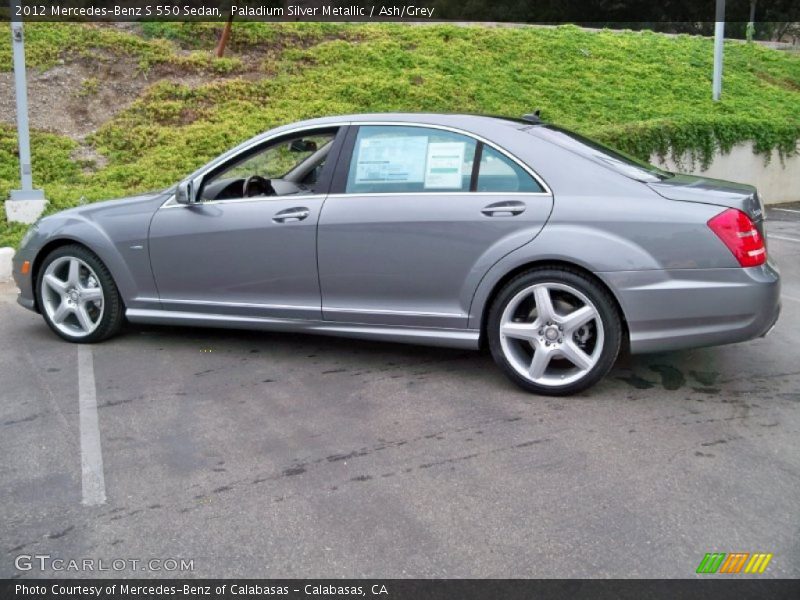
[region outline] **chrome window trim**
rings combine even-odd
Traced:
[[[472,192],[468,190],[460,192],[438,192],[434,191],[406,192],[401,194],[424,194],[428,195],[457,194],[478,194],[489,195],[518,194],[542,196],[553,196],[550,188],[538,174],[529,166],[508,151],[491,141],[479,135],[456,127],[434,124],[428,124],[413,122],[381,121],[350,122],[349,125],[358,127],[365,126],[385,126],[414,127],[443,130],[465,136],[487,145],[514,162],[533,178],[543,190],[542,192]],[[331,194],[331,196],[341,196],[345,195],[356,196],[379,195],[383,196],[390,195],[401,195],[390,192],[372,192],[367,194],[351,193]]]
[[[293,199],[304,200],[320,198],[324,199],[327,195],[323,194],[304,194],[301,195],[265,196],[250,197],[248,198],[239,198],[203,201],[191,204],[179,204],[174,201],[174,196],[167,200],[160,208],[170,208],[181,207],[214,205],[219,204],[234,204],[241,203],[264,202]]]
[[[537,196],[552,196],[552,190],[540,176],[532,168],[508,151],[482,136],[453,126],[415,122],[395,121],[342,121],[310,126],[303,126],[281,131],[268,136],[265,134],[230,150],[181,181],[192,179],[203,178],[222,163],[234,158],[240,154],[249,152],[255,147],[282,136],[304,131],[351,126],[383,126],[416,127],[442,130],[466,136],[482,143],[494,149],[516,163],[537,182],[544,191],[540,192],[447,192],[428,191],[395,193],[389,192],[375,192],[362,194],[354,193],[320,194],[297,196],[295,198],[326,197],[377,196],[432,195],[461,195],[502,196],[512,195]],[[276,197],[257,197],[203,202],[198,204],[208,204],[228,202],[257,201]],[[174,194],[159,207],[165,208],[190,206],[176,203]],[[287,198],[290,196],[278,196],[278,198]]]
[[[468,191],[456,192],[429,192],[421,191],[419,192],[381,192],[359,193],[341,193],[329,194],[327,198],[358,197],[371,197],[376,196],[385,197],[418,196],[422,195],[427,196],[431,195],[442,196],[489,196],[493,197],[520,196],[549,197],[550,194],[543,192],[472,192]]]
[[[470,196],[493,197],[524,197],[528,196],[539,197],[550,197],[550,193],[544,192],[471,192],[467,191],[457,192],[444,191],[440,192],[431,192],[420,191],[416,192],[382,192],[360,193],[335,193],[329,194],[273,196],[222,200],[206,201],[194,205],[231,204],[291,199],[306,200],[320,198],[377,197],[396,197],[428,195],[445,196]],[[179,204],[174,201],[174,195],[168,200],[159,209],[180,208],[186,208],[193,205]]]

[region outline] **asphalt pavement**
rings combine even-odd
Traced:
[[[800,206],[769,210],[769,250],[783,274],[783,313],[769,337],[731,346],[623,358],[600,385],[576,397],[554,399],[527,394],[506,380],[485,353],[299,335],[156,327],[130,328],[124,335],[87,349],[57,340],[39,316],[17,307],[12,283],[0,287],[0,577],[421,577],[692,577],[706,552],[766,552],[774,555],[763,577],[800,577],[800,352]],[[98,466],[102,496],[85,487]],[[92,560],[93,570],[70,569],[72,561]],[[191,561],[191,571],[180,571],[171,561]]]

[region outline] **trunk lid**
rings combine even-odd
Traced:
[[[670,177],[657,182],[646,183],[650,188],[660,195],[671,200],[711,204],[726,208],[734,208],[743,211],[754,223],[763,237],[765,236],[764,225],[764,208],[754,186],[687,174],[675,174]]]

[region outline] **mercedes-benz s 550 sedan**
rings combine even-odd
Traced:
[[[516,383],[535,393],[561,395],[584,390],[608,373],[623,345],[636,353],[740,342],[766,334],[779,315],[779,275],[767,256],[763,206],[752,186],[665,172],[536,118],[513,119],[466,115],[418,114],[368,114],[315,119],[273,129],[223,154],[170,189],[152,194],[77,207],[41,219],[26,235],[13,261],[20,305],[39,312],[54,333],[71,342],[100,342],[117,332],[125,319],[132,322],[292,331],[469,348],[488,347],[501,369]]]

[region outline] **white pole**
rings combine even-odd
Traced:
[[[43,210],[45,205],[44,193],[33,188],[29,131],[27,87],[24,45],[24,36],[22,22],[18,20],[12,20],[11,27],[15,83],[21,190],[12,190],[5,206],[8,221],[31,222],[36,220]],[[10,0],[11,13],[12,17],[17,14],[17,8],[20,0]]]
[[[716,5],[715,30],[714,41],[714,63],[712,93],[712,97],[715,102],[720,100],[722,89],[723,48],[724,34],[724,30],[725,0],[717,0]]]

